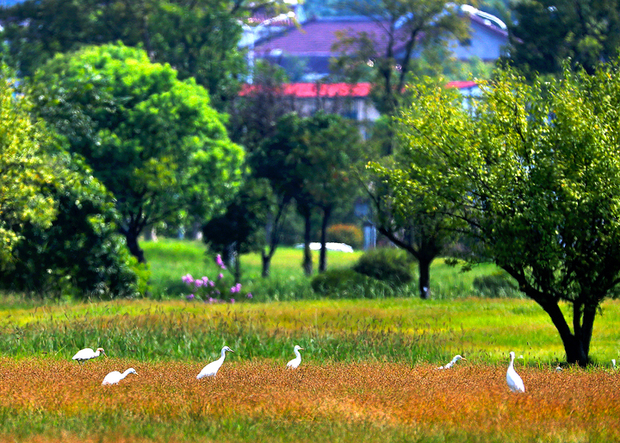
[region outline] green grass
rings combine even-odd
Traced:
[[[15,364],[30,368],[34,376],[42,377],[45,365],[56,364],[84,376],[102,365],[110,366],[124,362],[146,366],[189,364],[197,368],[219,356],[219,351],[225,343],[237,351],[226,358],[230,369],[265,364],[280,367],[292,356],[293,344],[304,346],[303,364],[319,373],[334,365],[346,373],[353,364],[381,365],[395,363],[413,371],[446,363],[456,352],[468,357],[462,371],[490,370],[502,383],[509,350],[517,352],[519,371],[555,380],[554,366],[565,359],[559,335],[542,309],[532,301],[521,297],[485,298],[473,288],[474,278],[498,272],[493,265],[479,265],[466,274],[438,259],[431,268],[432,300],[419,300],[416,282],[386,294],[377,294],[373,299],[320,299],[301,270],[301,251],[283,247],[275,254],[269,279],[260,278],[261,261],[257,254],[243,256],[243,285],[257,296],[236,303],[210,304],[184,299],[188,289],[180,280],[185,273],[213,278],[220,271],[201,243],[168,240],[143,244],[152,274],[151,296],[133,300],[75,302],[68,299],[53,301],[29,299],[13,294],[0,297],[0,353],[7,367]],[[489,431],[464,432],[457,423],[426,426],[423,421],[404,422],[352,420],[321,416],[319,407],[298,406],[310,419],[300,420],[288,409],[277,415],[246,415],[236,412],[219,416],[178,414],[174,408],[159,411],[153,403],[135,407],[129,417],[109,390],[109,409],[71,410],[60,413],[55,405],[46,408],[26,401],[27,407],[0,406],[0,441],[42,441],[262,441],[277,442],[322,440],[347,442],[374,441],[433,442],[532,441],[533,431],[526,437]],[[617,320],[620,316],[620,300],[607,300],[595,322],[590,357],[603,368],[587,368],[594,375],[606,374],[611,359],[620,360]],[[605,429],[593,428],[583,435],[560,427],[557,435],[541,432],[541,441],[605,441]],[[79,367],[69,360],[80,347],[105,347],[108,357]],[[523,403],[508,396],[495,417],[495,404],[487,405],[492,412],[480,412],[468,402],[472,417],[480,416],[493,424],[505,414],[507,405],[518,412]],[[357,396],[357,408],[362,408],[377,395],[371,391],[358,392],[354,389],[331,406],[349,408],[349,394]],[[329,268],[350,268],[360,254],[328,253]],[[147,384],[157,399],[166,392],[166,384]],[[50,387],[35,383],[36,389],[30,393],[18,388],[19,395],[38,395]],[[16,375],[3,370],[0,379],[10,390],[15,383],[5,382]],[[51,399],[65,405],[63,389],[56,389]],[[136,401],[140,393],[128,394],[126,385],[117,387]],[[528,399],[531,411],[537,410],[538,400]],[[467,389],[469,381],[464,379],[455,387]],[[90,388],[96,394],[101,373]],[[320,386],[307,391],[320,396]],[[6,391],[0,395],[9,398],[16,394]],[[248,393],[248,408],[255,403]],[[385,389],[402,389],[387,383]],[[485,390],[486,378],[479,380]],[[66,383],[84,383],[78,379]],[[202,404],[194,397],[190,402]]]
[[[151,298],[162,300],[180,298],[188,293],[188,287],[181,282],[181,277],[188,273],[196,277],[206,276],[213,280],[222,271],[214,264],[214,256],[208,254],[206,247],[202,243],[196,242],[164,239],[156,242],[143,242],[142,246],[145,252],[151,272]],[[287,247],[279,247],[273,257],[270,276],[265,279],[261,277],[262,264],[259,253],[242,255],[242,283],[247,291],[251,292],[257,301],[289,301],[303,299],[317,299],[321,297],[312,291],[309,278],[302,273],[302,250]],[[442,299],[446,300],[481,295],[473,288],[473,282],[476,277],[497,272],[497,268],[489,264],[477,265],[469,272],[461,272],[460,268],[446,264],[444,260],[437,258],[432,267],[431,276],[432,298],[436,300]],[[327,259],[328,269],[350,268],[359,258],[362,252],[346,253],[328,250]],[[417,297],[417,272],[414,268],[415,279],[409,284],[392,290],[387,294],[377,293],[373,298],[382,298],[386,296]],[[313,251],[313,258],[315,273],[318,265],[318,251]],[[510,296],[521,297],[518,293],[512,292]],[[233,278],[226,270],[226,277]]]
[[[504,362],[510,349],[523,356],[525,364],[540,365],[554,364],[564,359],[563,348],[557,332],[542,309],[530,300],[500,299],[421,300],[414,298],[394,298],[377,300],[304,300],[293,302],[254,302],[214,305],[197,302],[141,300],[46,306],[28,309],[5,309],[0,316],[0,353],[13,356],[46,355],[67,360],[78,348],[103,346],[113,357],[149,360],[204,360],[215,357],[224,343],[238,351],[235,357],[244,359],[285,358],[295,343],[308,348],[307,358],[318,363],[329,361],[391,361],[415,364],[421,362],[441,363],[456,353],[466,354],[471,360],[487,363]],[[619,359],[620,351],[614,319],[620,317],[620,301],[608,301],[603,306],[603,315],[596,319],[591,355],[593,359],[606,364],[612,358]]]

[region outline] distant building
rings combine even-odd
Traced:
[[[380,46],[386,37],[381,23],[365,17],[330,17],[309,20],[304,22],[298,18],[298,25],[284,26],[263,26],[252,45],[252,59],[264,59],[283,67],[290,73],[303,72],[302,78],[306,81],[314,81],[329,75],[330,59],[339,55],[332,47],[337,42],[339,32],[351,35],[363,33],[373,37]],[[464,18],[470,21],[470,37],[465,43],[450,42],[449,46],[457,59],[464,61],[477,58],[485,62],[493,62],[501,56],[503,49],[508,43],[508,32],[505,24],[497,18],[465,4],[461,9]],[[396,58],[404,49],[404,44],[396,47]]]
[[[313,83],[291,83],[283,85],[281,94],[291,100],[300,114],[306,116],[312,115],[319,110],[344,116],[357,122],[362,136],[366,138],[371,124],[379,118],[380,114],[374,105],[370,96],[372,85],[368,83],[357,83],[353,84],[339,83],[323,84],[319,82]],[[445,87],[457,88],[464,96],[464,106],[469,107],[473,99],[481,94],[477,82],[471,81],[448,82]],[[253,90],[261,86],[245,84],[240,92],[241,96],[251,94]]]

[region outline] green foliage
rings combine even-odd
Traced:
[[[475,277],[473,281],[473,288],[485,297],[503,297],[510,296],[518,292],[518,287],[512,278],[505,272],[497,272],[493,274]]]
[[[336,269],[323,272],[313,277],[311,283],[312,289],[317,293],[330,298],[352,299],[357,298],[379,298],[392,295],[391,286],[366,275],[362,274],[351,269]]]
[[[86,46],[122,42],[127,46],[144,48],[154,62],[175,66],[181,79],[193,77],[196,82],[209,90],[214,100],[214,106],[221,110],[227,102],[237,94],[239,77],[245,70],[245,60],[236,47],[242,31],[238,18],[244,12],[238,8],[242,2],[233,7],[227,3],[208,0],[191,1],[161,0],[147,0],[132,2],[117,0],[102,2],[95,0],[44,0],[23,2],[12,7],[0,10],[0,19],[3,23],[2,40],[7,43],[4,57],[24,76],[31,76],[50,59],[57,54],[71,52]]]
[[[358,226],[350,224],[336,224],[331,226],[327,230],[327,241],[331,242],[344,243],[349,245],[356,249],[360,248],[363,244],[363,234],[361,230]]]
[[[363,33],[352,35],[345,32],[340,35],[334,49],[343,54],[336,59],[335,65],[345,71],[343,76],[355,81],[367,74],[367,65],[371,60],[373,81],[377,86],[374,90],[374,98],[378,108],[382,114],[394,116],[401,104],[406,83],[412,70],[416,54],[423,48],[427,50],[434,46],[445,46],[451,38],[464,39],[468,33],[468,22],[459,15],[459,2],[447,2],[443,0],[404,0],[371,2],[350,0],[343,2],[344,7],[372,19],[382,21],[382,31],[377,33]]]
[[[520,2],[515,2],[513,6],[514,20],[509,21],[510,30],[509,34],[510,42],[509,52],[511,64],[523,70],[527,70],[534,77],[537,73],[558,75],[562,74],[562,63],[569,58],[573,66],[583,66],[589,73],[593,73],[598,63],[613,60],[620,45],[620,35],[617,30],[620,25],[620,3],[616,0],[595,1],[589,0],[577,2],[562,0],[553,2],[534,0]]]
[[[354,271],[367,276],[396,285],[401,285],[410,282],[413,278],[413,272],[411,260],[406,252],[400,249],[392,248],[377,248],[364,253],[353,267]]]
[[[232,249],[238,260],[242,254],[263,249],[265,240],[260,231],[266,222],[266,215],[265,208],[268,208],[271,198],[269,184],[259,180],[252,180],[245,183],[235,198],[227,207],[225,213],[220,216],[210,219],[203,227],[203,239],[212,251],[223,255],[225,261],[229,261]]]
[[[117,215],[112,198],[100,182],[93,178],[90,171],[79,160],[60,152],[50,157],[48,165],[54,172],[55,180],[40,191],[56,202],[57,213],[50,227],[42,227],[34,223],[24,223],[21,232],[23,238],[13,250],[15,261],[0,274],[0,283],[4,288],[36,294],[42,297],[57,297],[71,295],[77,298],[133,297],[145,290],[147,275],[139,269],[135,259],[129,255],[123,238],[117,231]]]
[[[188,217],[209,218],[219,212],[240,183],[243,150],[229,140],[223,123],[224,117],[211,108],[208,92],[192,80],[178,81],[176,72],[169,66],[151,63],[145,52],[120,45],[105,45],[96,47],[86,47],[77,52],[57,56],[38,71],[34,79],[33,96],[37,97],[36,110],[66,141],[70,151],[83,156],[95,175],[113,194],[122,217],[121,231],[125,234],[131,253],[143,262],[143,256],[137,244],[137,237],[145,226],[167,221],[180,224]]]
[[[439,207],[455,219],[468,222],[463,227],[469,235],[478,240],[482,257],[490,257],[516,280],[520,290],[539,304],[552,319],[565,345],[568,361],[586,365],[596,312],[601,302],[612,294],[620,276],[620,161],[615,152],[620,133],[617,123],[617,108],[620,101],[620,65],[617,61],[599,67],[593,76],[582,70],[575,71],[565,70],[562,81],[544,82],[538,79],[530,86],[512,70],[499,71],[493,84],[483,85],[484,93],[474,113],[464,110],[452,92],[431,85],[417,88],[418,99],[403,117],[399,131],[405,144],[402,162],[391,170],[374,165],[374,169],[383,171],[391,189],[400,190],[396,203],[406,211],[411,200],[424,199],[427,205]],[[559,302],[568,302],[572,309],[573,331],[559,307]]]
[[[46,132],[29,117],[29,103],[26,97],[18,95],[9,71],[2,65],[0,75],[0,252],[0,270],[14,260],[12,253],[18,242],[23,239],[22,228],[24,224],[31,224],[41,229],[49,227],[58,210],[52,197],[41,192],[41,188],[54,182],[54,170],[48,166],[48,160],[41,147],[47,140]]]

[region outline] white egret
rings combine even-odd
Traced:
[[[217,360],[212,362],[205,366],[197,376],[197,380],[206,377],[215,377],[218,371],[222,365],[225,359],[226,352],[235,352],[227,346],[224,346],[221,351],[221,357]]]
[[[456,355],[450,362],[443,366],[438,367],[437,369],[450,369],[457,361],[462,360],[466,360],[466,358],[465,358],[460,355]]]
[[[290,368],[294,369],[296,368],[300,365],[301,361],[301,355],[299,351],[305,349],[297,345],[295,345],[294,348],[294,352],[296,356],[296,358],[291,360],[287,363],[287,368]]]
[[[138,374],[134,368],[128,368],[125,372],[121,373],[118,371],[113,371],[107,374],[103,380],[102,385],[108,385],[117,384],[129,374]]]
[[[72,359],[81,363],[81,362],[99,357],[102,352],[105,356],[105,352],[103,348],[99,348],[95,351],[91,348],[86,348],[77,352],[72,358]]]
[[[515,353],[511,351],[510,354],[510,362],[507,371],[506,377],[507,383],[510,389],[514,392],[525,392],[524,384],[521,378],[514,369],[514,365]]]

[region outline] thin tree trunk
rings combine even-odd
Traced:
[[[303,269],[306,276],[311,276],[313,271],[312,253],[310,248],[311,236],[311,211],[307,210],[304,215],[305,220],[304,243],[304,248]]]
[[[323,209],[323,217],[321,229],[321,246],[319,260],[319,274],[325,271],[327,266],[326,259],[326,243],[327,229],[332,210],[332,206]]]
[[[270,267],[272,255],[270,254],[263,253],[261,254],[262,270],[261,274],[262,278],[268,278],[270,274]]]

